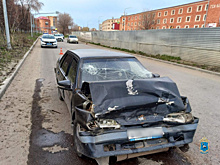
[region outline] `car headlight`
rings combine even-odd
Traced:
[[[97,121],[97,125],[101,128],[112,128],[119,129],[120,127],[120,126],[115,120],[109,119],[99,119],[101,120]]]
[[[184,123],[188,123],[193,121],[194,119],[192,114],[191,113],[187,113],[182,112],[178,113],[173,113],[166,115],[166,116],[163,120],[163,121],[168,122]]]
[[[89,130],[93,130],[99,128],[103,129],[110,128],[119,129],[120,127],[120,126],[115,120],[111,119],[99,119],[101,120],[97,120],[92,122],[87,123],[87,126]]]

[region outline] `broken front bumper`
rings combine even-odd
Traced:
[[[153,139],[147,139],[129,140],[128,134],[128,130],[124,131],[102,134],[94,136],[80,133],[77,130],[77,150],[81,153],[88,157],[93,158],[107,157],[112,156],[125,155],[139,153],[149,152],[153,153],[160,152],[164,149],[176,146],[181,146],[185,144],[191,143],[193,141],[193,137],[196,130],[199,119],[195,118],[194,123],[192,124],[188,124],[169,127],[162,127],[164,133],[162,137]]]

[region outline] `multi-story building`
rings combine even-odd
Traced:
[[[220,0],[202,0],[204,1],[200,1],[166,8],[149,11],[139,13],[130,15],[122,16],[121,15],[120,22],[121,22],[120,26],[120,30],[134,30],[155,29],[159,29],[182,28],[195,28],[212,27],[216,27],[220,26]]]
[[[35,24],[34,31],[36,31],[44,33],[51,33],[51,26],[50,19],[46,17],[41,16],[37,18],[35,18]]]
[[[113,24],[116,23],[120,23],[120,18],[115,18],[117,19],[111,18],[113,19],[108,19],[102,22],[101,29],[103,31],[115,31],[115,29],[113,29]]]
[[[35,18],[35,22],[34,31],[36,31],[44,33],[50,33],[48,34],[52,33],[57,30],[57,16],[51,16],[43,17],[45,16],[41,16],[37,18]]]
[[[51,25],[50,23],[50,27],[52,31],[56,31],[57,27],[57,16],[47,16],[47,17],[50,21]]]

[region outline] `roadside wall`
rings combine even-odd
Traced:
[[[199,64],[211,65],[216,66],[220,66],[220,28],[201,28],[197,29],[166,29],[156,30],[134,31],[127,31],[107,32],[101,31],[95,32],[91,32],[91,39],[87,40],[96,43],[113,47],[117,47],[132,50],[146,52],[144,53],[155,55],[160,54],[164,54],[179,57],[184,60],[195,62]],[[80,36],[80,34],[77,35]]]

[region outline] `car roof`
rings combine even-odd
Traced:
[[[118,52],[111,51],[107,50],[99,49],[77,49],[75,50],[68,50],[70,51],[77,55],[80,58],[101,58],[114,57],[123,58],[127,57],[129,58],[133,57],[134,59],[134,56],[132,55],[127,54]]]

